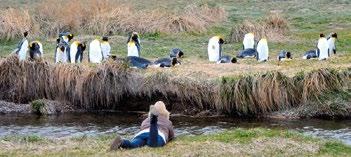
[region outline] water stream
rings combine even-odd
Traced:
[[[23,115],[0,115],[0,137],[15,135],[36,135],[51,138],[63,138],[87,135],[87,136],[91,136],[116,133],[123,135],[130,136],[138,132],[139,126],[142,120],[141,115],[135,114],[106,113],[100,114],[84,114],[79,113],[75,114],[67,114],[56,116],[40,116],[27,114]],[[176,116],[171,118],[175,128],[176,135],[195,135],[215,133],[223,131],[227,129],[240,127],[243,128],[253,128],[258,127],[296,130],[305,134],[325,138],[330,138],[340,140],[347,144],[351,145],[351,120],[341,120],[337,121],[331,120],[317,120],[313,119],[309,120],[283,120],[261,119],[244,119],[222,118],[193,118]]]

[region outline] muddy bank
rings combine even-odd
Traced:
[[[16,57],[12,56],[0,61],[0,100],[18,103],[28,103],[38,99],[44,99],[67,103],[71,108],[90,111],[103,110],[130,111],[147,111],[149,105],[162,99],[173,113],[181,113],[191,115],[201,114],[210,115],[219,114],[223,115],[255,117],[269,114],[273,112],[299,108],[305,105],[314,107],[310,109],[333,116],[341,115],[346,116],[350,115],[349,106],[325,102],[334,96],[324,99],[327,92],[332,92],[336,95],[343,91],[350,92],[350,69],[337,70],[331,69],[321,69],[306,73],[300,73],[293,77],[288,77],[279,72],[267,72],[263,74],[233,77],[224,77],[219,80],[207,80],[203,78],[179,77],[169,74],[160,72],[150,73],[143,73],[137,70],[128,68],[125,63],[109,62],[100,65],[92,66],[81,64],[77,65],[67,64],[54,64],[43,62],[18,61]],[[343,94],[343,101],[350,102],[350,94]],[[331,102],[339,100],[334,98]]]

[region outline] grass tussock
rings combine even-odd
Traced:
[[[114,33],[126,33],[134,31],[142,33],[152,33],[159,32],[166,33],[189,32],[202,32],[212,25],[225,20],[227,16],[226,12],[223,8],[217,7],[210,7],[206,5],[198,6],[194,5],[190,5],[180,11],[160,9],[148,10],[139,10],[127,3],[121,3],[110,0],[89,0],[88,2],[84,0],[71,1],[67,0],[43,0],[34,9],[30,10],[23,9],[19,11],[11,8],[1,11],[3,22],[1,24],[5,29],[0,32],[0,37],[9,39],[20,36],[26,30],[30,30],[32,34],[43,36],[56,36],[59,32],[66,31],[70,31],[79,34],[85,33],[90,34],[97,34],[108,35]]]
[[[289,25],[288,20],[278,13],[271,13],[264,17],[255,21],[250,20],[246,20],[239,24],[234,26],[232,29],[229,37],[231,42],[241,42],[243,39],[245,34],[250,33],[254,33],[255,37],[255,40],[259,41],[261,38],[265,37],[269,39],[271,41],[280,41],[285,39],[286,34],[289,30]]]
[[[240,78],[223,78],[220,82],[197,79],[185,77],[178,77],[167,73],[161,72],[142,74],[133,69],[129,69],[124,63],[108,62],[95,66],[63,64],[53,64],[41,61],[37,62],[23,61],[20,62],[14,55],[0,61],[0,99],[20,103],[27,103],[37,99],[46,99],[64,102],[73,105],[72,108],[78,108],[90,110],[101,110],[105,109],[124,110],[148,110],[148,105],[156,101],[161,100],[165,101],[171,111],[185,113],[195,113],[207,110],[221,112],[231,115],[237,115],[254,116],[276,111],[283,110],[304,105],[311,102],[325,102],[324,99],[319,99],[325,92],[332,91],[339,91],[345,89],[349,89],[350,79],[349,70],[343,71],[339,71],[327,69],[322,69],[291,78],[286,76],[279,72],[269,72],[262,75],[244,76]],[[346,101],[350,99],[342,99]]]

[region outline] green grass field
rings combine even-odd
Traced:
[[[318,156],[348,156],[351,152],[351,147],[343,144],[336,141],[319,139],[305,136],[296,132],[271,129],[255,128],[257,129],[243,129],[236,129],[217,134],[193,136],[185,136],[179,137],[162,148],[154,148],[144,147],[139,149],[127,150],[121,150],[108,152],[109,145],[114,138],[112,135],[107,135],[95,137],[78,137],[66,139],[48,139],[35,136],[14,136],[4,137],[0,139],[0,156],[229,156]]]

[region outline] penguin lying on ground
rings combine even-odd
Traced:
[[[43,54],[43,48],[42,44],[38,41],[34,41],[30,43],[29,46],[29,55],[31,60],[37,60],[41,59],[41,58]]]
[[[329,55],[329,57],[332,52],[334,53],[332,54],[336,54],[336,45],[335,45],[337,38],[337,34],[335,33],[331,33],[331,34],[327,39],[328,43]]]
[[[133,67],[141,69],[145,69],[149,67],[155,67],[153,68],[159,67],[163,68],[170,67],[182,64],[178,61],[178,59],[174,57],[175,58],[162,58],[157,60],[153,62],[150,61],[144,58],[133,56],[128,56],[126,59],[130,66]]]
[[[28,37],[28,33],[27,31],[23,33],[23,39],[19,42],[17,48],[13,51],[16,55],[17,54],[18,57],[20,61],[23,60],[27,59],[26,58],[26,57],[28,50],[29,43],[28,42],[27,35]]]
[[[70,62],[73,63],[81,63],[83,59],[83,52],[84,52],[86,48],[86,44],[84,43],[82,43],[78,41],[75,41],[71,44],[70,49]]]
[[[279,53],[279,54],[277,58],[279,62],[280,61],[291,60],[292,59],[292,55],[291,52],[283,50]]]
[[[319,60],[324,60],[328,58],[329,58],[329,45],[327,39],[326,39],[324,34],[320,34],[320,40],[319,38],[317,46],[318,50],[318,54],[319,54],[318,56]]]
[[[224,43],[224,41],[222,37],[218,36],[213,36],[215,37],[210,38],[208,45],[208,53],[209,61],[213,62],[217,62],[220,58],[222,54],[222,46]]]
[[[183,57],[184,53],[185,52],[183,52],[178,48],[174,48],[172,50],[171,48],[170,54],[171,59],[172,58],[176,57],[174,58],[179,58]]]
[[[127,43],[128,56],[135,56],[140,57],[140,53],[141,49],[139,37],[138,33],[134,32],[129,36]]]
[[[310,50],[306,52],[305,53],[303,57],[303,59],[307,59],[318,58],[318,53],[317,55],[318,51],[319,50]]]
[[[267,40],[266,38],[263,38],[258,42],[257,47],[257,55],[256,57],[259,62],[264,62],[268,61],[269,57],[269,50]]]
[[[227,55],[223,55],[225,56],[221,56],[219,60],[218,62],[217,60],[218,65],[220,63],[237,63],[237,59],[234,57],[229,56]]]
[[[258,52],[255,50],[257,49],[249,48],[248,49],[242,50],[238,53],[237,58],[252,58],[256,57]]]
[[[243,42],[243,50],[249,49],[253,49],[255,48],[255,44],[254,35],[253,33],[249,33],[245,34]]]

